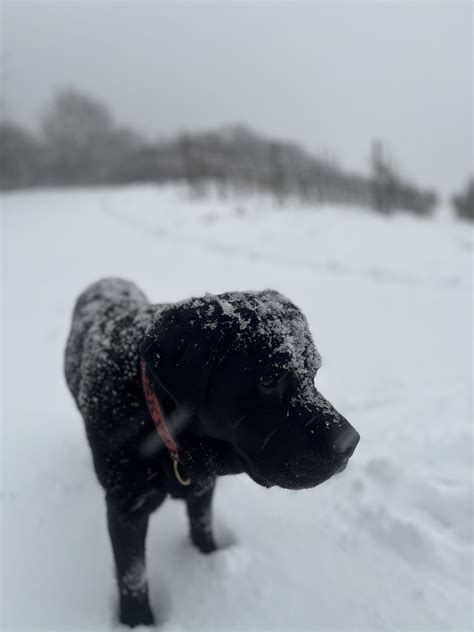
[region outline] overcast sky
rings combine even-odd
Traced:
[[[29,2],[16,0],[2,3],[2,28],[3,88],[8,116],[32,127],[53,92],[60,87],[73,86],[107,103],[119,121],[160,137],[183,129],[193,130],[240,122],[270,135],[298,141],[314,152],[333,155],[346,167],[367,171],[371,138],[384,138],[403,173],[446,194],[462,186],[472,168],[472,103],[473,99],[472,38],[473,22],[471,2],[295,2],[140,2],[92,1]]]

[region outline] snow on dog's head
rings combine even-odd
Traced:
[[[321,358],[314,344],[306,319],[299,308],[283,295],[273,290],[258,292],[236,292],[191,299],[167,308],[158,315],[145,340],[144,354],[156,377],[173,399],[183,419],[194,416],[203,435],[224,442],[232,448],[244,469],[256,482],[268,487],[274,485],[295,489],[316,486],[344,468],[360,437],[352,427],[316,389],[314,380],[321,365]]]

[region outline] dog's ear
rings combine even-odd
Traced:
[[[157,316],[153,325],[147,333],[141,351],[142,355],[154,377],[186,416],[193,414],[199,410],[205,398],[209,376],[217,356],[219,347],[222,342],[226,328],[220,326],[221,311],[211,296],[204,299],[195,299],[167,308]]]

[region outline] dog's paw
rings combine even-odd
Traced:
[[[218,550],[218,548],[213,537],[209,535],[203,536],[191,535],[191,540],[193,544],[201,553],[205,554],[209,554]]]
[[[155,624],[155,619],[152,611],[148,603],[127,597],[122,597],[120,605],[120,614],[119,618],[121,623],[132,628],[141,625],[150,626]]]
[[[204,554],[209,554],[214,552],[218,550],[218,549],[217,545],[213,542],[208,542],[200,545],[196,545],[199,551]]]

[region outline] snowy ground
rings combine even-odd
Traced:
[[[62,378],[62,353],[74,298],[84,286],[104,275],[121,275],[137,281],[154,301],[173,301],[201,293],[277,287],[305,311],[324,362],[317,385],[361,433],[362,441],[345,473],[316,489],[300,492],[260,488],[244,476],[220,480],[214,510],[220,539],[231,544],[209,558],[201,556],[188,544],[184,507],[169,500],[153,518],[147,544],[152,603],[165,632],[195,630],[472,630],[472,489],[471,312],[473,235],[467,225],[446,219],[418,220],[401,215],[387,220],[359,210],[276,208],[267,200],[190,201],[182,190],[137,188],[11,194],[3,197],[2,550],[2,630],[106,630],[116,627],[112,558],[106,530],[102,493],[94,477],[82,425]]]

